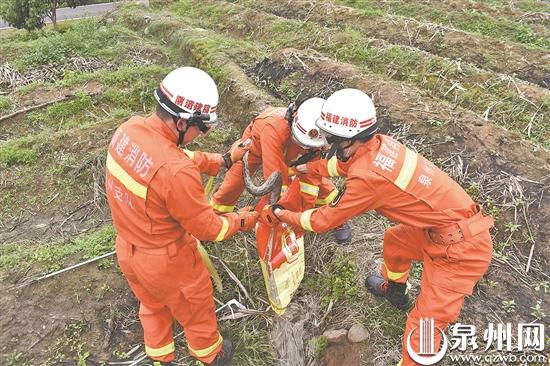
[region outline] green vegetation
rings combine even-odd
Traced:
[[[8,96],[0,96],[0,113],[3,113],[8,111],[13,107],[13,103],[12,99]]]
[[[49,349],[50,358],[46,361],[45,366],[55,365],[62,362],[66,362],[68,357],[79,366],[86,366],[88,357],[90,356],[90,352],[85,350],[86,345],[81,339],[84,333],[89,330],[87,324],[82,321],[74,321],[67,324],[62,334]]]
[[[319,293],[321,297],[323,307],[327,307],[331,300],[335,302],[341,300],[346,300],[354,302],[358,301],[358,295],[360,291],[359,282],[357,274],[358,270],[353,258],[341,251],[337,251],[334,260],[330,262],[320,275],[315,277],[310,277],[305,279],[305,287],[315,293]]]
[[[503,17],[486,14],[474,9],[465,9],[461,11],[452,10],[448,8],[425,4],[397,2],[388,3],[388,10],[392,11],[399,15],[413,18],[421,20],[439,23],[456,27],[462,30],[498,39],[511,41],[523,44],[532,47],[539,47],[548,50],[550,49],[550,40],[546,37],[535,33],[533,29],[523,24]]]
[[[114,244],[115,232],[111,225],[107,225],[94,232],[80,236],[71,241],[47,244],[39,244],[31,242],[22,242],[6,243],[0,247],[0,265],[4,270],[11,269],[19,269],[37,264],[46,271],[52,271],[57,270],[65,266],[68,258],[78,253],[78,259],[89,259],[106,253],[114,249]]]
[[[316,360],[320,360],[325,350],[328,348],[329,344],[328,339],[324,336],[320,335],[322,336],[315,337],[309,340],[310,345],[311,345],[314,350]]]
[[[64,64],[70,56],[105,57],[111,57],[117,54],[116,46],[124,40],[129,34],[125,28],[116,26],[106,27],[100,26],[98,30],[98,22],[91,20],[75,23],[66,31],[62,33],[53,33],[46,37],[42,37],[28,44],[29,51],[25,53],[21,59],[21,64],[25,66],[39,65],[49,63],[53,63]]]
[[[0,163],[1,163],[9,167],[17,164],[26,165],[30,165],[36,162],[37,158],[37,153],[33,147],[34,139],[25,137],[24,138],[8,140],[8,141],[0,143]]]
[[[390,45],[374,46],[361,30],[351,26],[344,27],[343,31],[333,28],[315,26],[314,23],[279,18],[249,9],[243,8],[241,13],[233,17],[226,15],[221,24],[215,19],[210,19],[203,5],[185,1],[183,5],[178,4],[173,7],[174,11],[187,18],[196,15],[199,20],[197,25],[222,31],[227,28],[239,29],[242,14],[256,18],[255,22],[261,23],[263,27],[252,32],[248,28],[238,34],[252,42],[266,46],[272,51],[282,48],[289,47],[309,49],[313,48],[332,58],[354,64],[368,71],[387,76],[394,80],[408,83],[422,89],[426,89],[434,96],[459,105],[523,135],[546,146],[550,146],[550,124],[544,123],[543,118],[550,113],[550,108],[545,101],[538,101],[534,106],[518,94],[508,80],[491,73],[483,72],[469,65],[465,65],[435,56],[430,56],[407,47]],[[203,48],[212,52],[226,51],[228,43],[243,46],[243,42],[234,39],[212,34],[208,41],[204,41]],[[283,79],[282,84],[282,92],[291,98],[300,91],[292,83]],[[247,52],[250,58],[259,55]],[[526,124],[532,127],[527,134]],[[219,8],[230,8],[219,4]],[[238,6],[230,6],[233,11]],[[249,51],[249,46],[241,50]],[[188,31],[185,38],[189,39]],[[409,6],[422,6],[413,4]]]

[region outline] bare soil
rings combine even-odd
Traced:
[[[505,242],[509,235],[504,225],[517,222],[535,241],[521,241],[508,248],[506,260],[495,258],[486,277],[478,286],[473,296],[467,299],[461,318],[479,325],[504,316],[507,322],[532,319],[530,314],[534,299],[542,297],[533,288],[534,284],[550,279],[550,209],[548,193],[550,186],[550,153],[462,108],[436,99],[423,91],[321,56],[312,50],[282,49],[256,62],[243,51],[227,49],[222,51],[199,47],[190,40],[206,31],[185,29],[187,36],[176,41],[171,38],[183,25],[177,20],[166,22],[166,16],[152,14],[149,21],[138,11],[126,19],[127,25],[152,37],[176,42],[181,54],[179,62],[205,68],[214,66],[228,72],[227,82],[222,89],[220,114],[232,126],[241,129],[266,105],[284,105],[291,100],[302,100],[311,96],[326,96],[343,87],[356,87],[369,93],[375,101],[383,132],[390,133],[436,162],[467,188],[479,183],[479,198],[489,205],[488,198],[492,198],[499,214],[494,242]],[[0,339],[3,363],[14,349],[24,355],[17,364],[38,364],[49,360],[54,364],[76,364],[74,357],[80,350],[89,351],[88,364],[93,365],[108,360],[120,359],[118,352],[128,351],[142,342],[136,301],[114,263],[107,261],[100,266],[95,264],[19,289],[12,287],[28,274],[6,275],[0,284]],[[93,182],[101,182],[102,156],[109,137],[119,120],[84,130],[71,130],[65,138],[53,141],[50,149],[67,151],[83,157],[84,174],[82,195],[63,203],[55,201],[29,211],[21,197],[22,216],[3,223],[0,233],[0,242],[26,238],[44,242],[88,230],[109,219],[109,214],[92,203],[78,208],[95,197]],[[292,320],[294,325],[302,321],[303,344],[330,327],[346,327],[358,320],[371,321],[389,318],[399,337],[404,316],[392,317],[386,304],[362,292],[360,304],[338,303],[330,314],[324,315],[318,299],[309,297],[300,292],[295,299],[309,314]],[[369,341],[359,345],[330,346],[320,360],[322,365],[386,365],[399,359],[399,345],[388,335],[373,332]],[[359,281],[379,266],[383,231],[388,223],[370,212],[352,221],[355,239],[344,251],[355,256],[359,269]],[[318,275],[335,254],[329,235],[308,235],[308,265],[306,276]],[[35,194],[45,203],[51,183],[37,179]],[[242,14],[241,29],[233,34],[257,28],[257,20]],[[0,182],[15,182],[19,172],[13,167],[0,173]],[[501,303],[512,298],[517,301],[517,313],[504,314]],[[9,125],[15,128],[19,117],[0,125],[0,136],[10,136]],[[19,107],[42,100],[43,89],[21,101]],[[547,296],[541,300],[543,309],[550,315],[550,300]],[[44,153],[39,163],[50,166],[52,157]],[[534,248],[530,271],[525,270],[532,244]],[[324,13],[316,6],[309,15],[314,19]],[[162,17],[164,27],[148,28]],[[418,279],[413,279],[414,293],[418,291]],[[78,258],[67,258],[66,265],[76,262]],[[446,37],[452,32],[445,30],[440,37]],[[496,56],[506,51],[493,49]],[[476,47],[483,49],[486,45],[480,42]],[[339,12],[335,17],[346,17]],[[54,230],[61,225],[65,230]]]
[[[452,29],[439,25],[399,17],[365,16],[357,9],[351,7],[341,6],[320,1],[297,0],[289,3],[272,2],[263,0],[257,3],[261,9],[285,18],[316,22],[324,25],[341,27],[350,26],[362,31],[366,37],[381,39],[395,44],[417,48],[432,54],[447,58],[472,64],[481,69],[486,69],[500,74],[513,75],[519,79],[533,83],[548,89],[550,85],[550,59],[548,53],[542,50],[530,48],[517,44],[509,43]]]

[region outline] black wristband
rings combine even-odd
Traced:
[[[233,163],[231,159],[230,154],[229,152],[226,153],[222,155],[225,165],[227,169],[231,168],[231,167]]]

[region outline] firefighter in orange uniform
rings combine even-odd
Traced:
[[[458,318],[465,295],[471,295],[475,285],[487,270],[492,256],[492,242],[489,230],[493,225],[492,217],[483,216],[480,208],[457,183],[425,158],[388,136],[377,134],[376,112],[371,99],[364,93],[356,89],[343,89],[330,96],[323,106],[321,116],[317,124],[332,147],[329,155],[337,154],[328,160],[322,160],[297,167],[299,171],[329,176],[346,176],[345,189],[330,205],[301,212],[292,212],[276,206],[265,208],[260,217],[276,222],[277,218],[284,222],[313,232],[324,232],[366,211],[374,210],[399,224],[388,229],[384,237],[381,276],[371,275],[366,280],[367,288],[376,295],[384,297],[397,307],[406,310],[410,308],[407,292],[407,280],[412,261],[423,261],[423,268],[420,293],[408,317],[402,344],[403,354],[399,366],[417,365],[419,349],[419,318],[434,318],[436,326],[443,330]],[[410,347],[413,351],[411,356],[407,350],[408,337],[411,332]],[[436,331],[435,344],[439,345],[441,336]]]
[[[320,153],[325,144],[319,133],[319,129],[315,126],[315,122],[319,117],[321,107],[325,100],[321,98],[311,98],[304,101],[297,110],[291,105],[288,109],[282,108],[268,108],[253,120],[246,128],[242,136],[242,140],[248,139],[253,140],[248,159],[250,171],[253,172],[262,164],[264,180],[277,170],[282,173],[282,193],[284,193],[290,182],[290,175],[296,174],[294,167],[305,162],[319,159]],[[244,189],[244,182],[242,172],[242,163],[238,162],[226,173],[223,183],[213,197],[211,204],[217,212],[232,212],[238,200]],[[306,202],[306,207],[313,207],[330,203],[339,192],[329,179],[324,177],[306,174],[298,174],[301,190]],[[335,239],[339,242],[351,241],[352,231],[347,223],[344,223],[333,231]]]
[[[132,290],[140,302],[139,316],[143,327],[146,354],[153,360],[153,365],[169,364],[175,356],[172,328],[174,318],[183,326],[190,354],[205,365],[225,365],[230,363],[234,347],[229,339],[223,339],[218,331],[209,273],[201,257],[199,240],[222,241],[240,231],[252,230],[257,220],[257,212],[240,212],[217,215],[207,201],[201,181],[200,173],[215,175],[222,165],[228,167],[242,156],[246,149],[236,142],[227,155],[182,151],[177,145],[189,143],[215,126],[217,118],[216,111],[219,96],[214,80],[203,71],[192,67],[181,67],[168,74],[154,93],[158,104],[155,112],[148,118],[133,117],[117,129],[109,146],[106,167],[106,191],[116,233],[116,251],[119,264]]]

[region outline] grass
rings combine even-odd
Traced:
[[[57,338],[54,344],[49,347],[48,352],[50,355],[49,359],[44,364],[44,366],[52,366],[61,363],[67,362],[68,358],[79,366],[87,366],[87,360],[90,356],[90,352],[85,350],[86,343],[81,340],[83,334],[90,329],[84,321],[71,321],[66,326],[61,336]]]
[[[336,302],[342,300],[354,302],[358,302],[358,295],[360,291],[357,274],[358,269],[353,258],[341,251],[337,251],[334,259],[328,265],[319,276],[308,277],[305,281],[304,287],[311,292],[321,295],[321,304],[325,309],[331,301]]]
[[[223,24],[219,24],[208,17],[208,11],[203,14],[204,6],[197,4],[191,5],[191,1],[186,1],[184,8],[174,7],[175,11],[186,16],[201,14],[199,25],[215,30],[230,28],[236,29],[242,23],[241,15],[248,12],[247,17],[255,17],[255,22],[262,25],[262,29],[250,30],[240,35],[257,44],[266,46],[272,51],[287,47],[303,48],[308,49],[313,48],[329,57],[354,64],[368,71],[389,77],[394,80],[408,83],[422,89],[426,89],[435,97],[446,100],[482,115],[487,111],[487,117],[492,121],[546,146],[550,146],[550,125],[544,123],[543,118],[550,113],[550,108],[542,101],[536,101],[537,107],[533,106],[518,95],[508,81],[488,72],[481,72],[470,65],[460,65],[455,62],[435,56],[429,56],[408,47],[391,45],[374,46],[361,30],[352,26],[347,26],[341,31],[335,28],[317,27],[312,23],[279,18],[249,9],[241,8],[241,14],[235,17],[227,16],[223,19]],[[213,35],[208,42],[205,52],[224,51],[228,43],[233,43],[236,48],[235,39]],[[282,86],[284,93],[292,97],[293,84],[283,79]],[[526,127],[535,116],[530,134],[526,133]],[[449,91],[450,87],[457,82],[462,87]],[[247,52],[249,46],[242,51]]]
[[[0,113],[8,112],[13,106],[13,102],[10,96],[0,96]]]
[[[0,143],[0,162],[5,166],[10,167],[14,165],[33,165],[37,160],[38,153],[33,147],[33,139],[24,137],[25,138],[13,139]]]
[[[486,14],[474,9],[466,9],[459,11],[435,7],[431,5],[419,4],[410,4],[398,2],[392,2],[389,6],[396,14],[421,20],[426,20],[453,26],[465,31],[506,41],[513,41],[531,47],[538,47],[546,50],[550,50],[550,41],[547,37],[537,34],[529,27],[521,23],[513,21],[504,17]]]
[[[94,20],[87,20],[83,21],[71,23],[67,29],[61,32],[50,30],[45,31],[36,39],[23,42],[15,42],[13,46],[24,51],[19,59],[18,66],[22,68],[53,63],[62,65],[67,63],[69,57],[74,56],[96,57],[111,60],[120,52],[119,44],[124,44],[127,39],[133,37],[132,33],[126,28],[114,25],[108,27],[100,25]]]
[[[78,254],[78,260],[90,259],[108,252],[114,250],[114,244],[115,232],[112,226],[106,225],[98,230],[89,234],[85,234],[78,237],[73,240],[62,242],[46,244],[41,244],[33,242],[22,242],[6,243],[0,247],[0,267],[4,270],[22,270],[36,265],[43,270],[49,272],[57,270],[64,266],[68,258]]]

